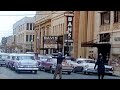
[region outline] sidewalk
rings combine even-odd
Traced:
[[[11,79],[6,76],[2,74],[0,74],[0,79]]]

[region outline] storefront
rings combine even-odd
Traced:
[[[43,45],[44,43],[43,48],[44,46],[43,51],[44,49],[44,54],[48,54],[55,53],[59,51],[62,52],[63,46],[63,36],[45,36],[43,40],[44,40],[43,43],[44,41]]]

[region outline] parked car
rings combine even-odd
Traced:
[[[82,59],[79,58],[75,60],[77,61],[76,62],[81,66],[82,66],[82,72],[84,72],[84,74],[97,73],[97,69],[94,69],[95,64],[95,60],[91,59],[86,59],[80,58]],[[109,74],[112,75],[113,73],[113,67],[108,65],[105,65],[105,74]],[[97,68],[97,67],[96,66],[96,68]]]
[[[14,65],[15,69],[15,70],[18,74],[20,71],[30,71],[36,74],[38,70],[38,64],[36,60],[34,59],[34,55],[28,54],[20,54],[16,56]]]
[[[6,63],[6,67],[12,69],[13,69],[13,66],[15,58],[18,54],[16,53],[11,53],[13,54],[9,54],[5,62]]]
[[[7,64],[5,62],[5,61],[7,58],[9,54],[7,53],[0,53],[0,66]]]
[[[57,59],[55,58],[48,58],[46,62],[43,63],[44,72],[45,71],[51,71],[49,72],[54,73],[56,68],[57,63]],[[68,74],[72,74],[71,73],[73,69],[72,65],[68,64],[65,60],[62,64],[62,72],[67,72]]]
[[[82,72],[82,66],[76,62],[75,61],[67,60],[67,63],[71,65],[72,65],[73,69],[74,74],[75,73],[80,72]]]
[[[39,70],[42,70],[43,66],[42,68],[42,62],[43,64],[46,60],[47,62],[48,57],[45,55],[38,55],[38,59],[39,57],[38,61],[37,59]]]

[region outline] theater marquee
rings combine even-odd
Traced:
[[[57,48],[57,43],[58,37],[56,36],[45,36],[44,38],[43,36],[44,48]]]

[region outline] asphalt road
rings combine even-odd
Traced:
[[[5,67],[0,67],[0,79],[52,79],[53,78],[53,74],[52,74],[48,72],[40,71],[39,70],[37,74],[33,74],[28,72],[26,73],[24,72],[19,74],[14,71],[11,70]],[[98,79],[97,75],[91,74],[93,75],[85,75],[81,73],[71,73],[71,75],[70,75],[63,73],[62,77],[64,78],[62,79]],[[106,75],[104,79],[120,79],[120,77],[112,76],[110,76]]]

